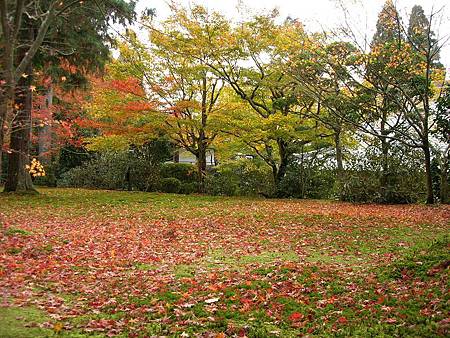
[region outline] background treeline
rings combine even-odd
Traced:
[[[316,33],[307,32],[299,20],[280,18],[276,11],[236,22],[198,6],[187,9],[172,4],[172,16],[159,23],[149,11],[138,17],[139,35],[129,26],[123,36],[113,42],[119,56],[96,67],[103,73],[84,70],[88,90],[80,90],[79,84],[66,91],[68,76],[63,74],[53,81],[51,93],[44,76],[36,80],[32,131],[31,154],[38,157],[46,169],[46,177],[35,177],[34,183],[59,186],[226,195],[260,195],[269,197],[338,198],[345,201],[391,203],[448,202],[450,135],[450,89],[439,55],[445,39],[438,37],[440,10],[426,15],[420,6],[414,6],[407,18],[401,17],[392,1],[388,0],[379,15],[375,33],[367,45],[355,38],[358,34],[346,24],[346,29]],[[191,153],[197,165],[170,163],[179,150]],[[59,67],[70,75],[78,74],[81,68],[69,59]],[[207,153],[213,149],[218,166],[207,166]]]
[[[398,149],[396,154],[392,156],[390,165],[392,171],[389,177],[387,193],[380,189],[381,170],[379,166],[379,154],[374,150],[348,156],[349,160],[344,175],[344,184],[337,186],[336,169],[333,162],[332,154],[324,149],[313,153],[309,152],[304,155],[303,159],[290,163],[285,176],[277,188],[274,181],[271,170],[259,159],[237,159],[206,169],[205,192],[213,195],[283,197],[326,199],[340,198],[346,201],[361,202],[410,203],[424,201],[426,197],[426,190],[424,185],[425,175],[420,169],[421,159],[420,152],[403,154],[404,149]],[[196,165],[181,163],[169,163],[164,161],[171,159],[174,150],[169,142],[165,140],[152,142],[132,151],[118,151],[87,153],[82,164],[78,165],[78,158],[71,164],[71,156],[63,156],[48,167],[47,176],[34,179],[35,184],[49,186],[95,188],[104,189],[154,191],[188,194],[200,192]],[[439,164],[433,160],[433,192],[439,197],[441,175]],[[155,143],[160,144],[166,142],[163,146],[165,153],[161,153],[161,148],[155,148]]]

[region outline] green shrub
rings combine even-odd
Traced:
[[[172,177],[170,178],[165,178],[161,179],[160,183],[161,189],[162,192],[171,193],[179,193],[181,188],[181,182],[179,179]]]
[[[379,179],[378,181],[377,176],[374,172],[366,171],[346,171],[343,177],[342,183],[340,189],[340,195],[342,200],[344,201],[361,203],[362,202],[375,202],[381,200],[381,192],[379,186]]]
[[[182,183],[180,189],[180,193],[185,194],[191,194],[199,192],[198,185],[199,184],[192,182],[189,183]]]
[[[156,191],[159,189],[161,176],[161,167],[164,161],[168,160],[171,157],[172,147],[171,143],[166,138],[162,137],[161,138],[155,139],[147,143],[142,146],[131,149],[130,154],[130,161],[129,165],[130,169],[130,179],[132,187],[135,189],[143,191]]]
[[[166,178],[175,178],[182,182],[197,182],[197,173],[196,166],[191,164],[183,163],[164,163],[161,167],[161,177]]]
[[[285,176],[281,181],[278,187],[277,195],[281,197],[309,198],[318,199],[326,199],[332,197],[334,192],[335,175],[334,171],[326,168],[314,167],[309,167],[305,168],[298,163],[292,163],[288,168]]]
[[[205,189],[207,193],[212,195],[231,196],[235,196],[239,194],[239,180],[237,176],[230,170],[223,169],[219,171],[220,170],[216,168],[210,172],[207,176],[205,180]]]
[[[381,184],[383,172],[382,172],[380,154],[377,149],[369,149],[359,156],[355,156],[347,161],[347,169],[344,174],[344,178],[342,182],[340,194],[342,200],[351,202],[388,203],[402,204],[405,203],[415,203],[421,200],[425,195],[424,173],[420,169],[422,166],[421,160],[422,156],[421,152],[413,151],[397,146],[391,146],[388,167],[388,171],[386,175],[386,188],[384,189]]]
[[[161,176],[160,172],[162,163],[170,157],[171,151],[171,147],[169,142],[163,138],[150,141],[144,145],[139,147],[134,147],[128,151],[114,151],[90,154],[91,159],[63,173],[57,182],[58,186],[71,187],[83,187],[107,189],[132,189],[144,191],[155,191],[159,190]]]
[[[99,154],[96,158],[84,163],[80,166],[71,169],[67,172],[63,174],[58,182],[58,186],[67,187],[84,187],[115,190],[113,189],[123,189],[125,186],[125,178],[128,167],[128,157],[126,152],[109,152],[107,153]]]
[[[235,161],[226,163],[219,166],[209,173],[206,179],[205,184],[207,193],[214,195],[226,195],[231,196],[235,195],[244,196],[255,196],[260,194],[267,195],[272,195],[274,191],[274,187],[272,174],[269,168],[264,165],[260,165],[253,160],[245,159]]]

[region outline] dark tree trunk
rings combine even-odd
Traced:
[[[433,204],[434,202],[433,184],[432,182],[431,161],[431,157],[429,145],[427,140],[422,144],[424,144],[423,148],[425,160],[426,183],[427,193],[427,198],[426,203],[429,204]]]
[[[388,163],[389,155],[389,145],[388,141],[384,138],[381,140],[382,154],[382,171],[380,179],[380,188],[382,193],[382,197],[384,202],[388,202],[388,188],[389,166],[389,161]]]
[[[422,148],[424,152],[425,162],[426,181],[427,195],[427,204],[434,204],[434,197],[432,177],[431,164],[431,156],[429,138],[429,121],[430,111],[429,92],[431,81],[431,70],[432,58],[430,57],[431,53],[428,53],[427,58],[427,66],[426,77],[427,83],[425,95],[423,97],[423,107],[424,113],[422,123],[423,126],[422,131],[423,131],[422,138]],[[430,52],[430,50],[427,51]]]
[[[279,184],[284,177],[286,173],[289,162],[289,155],[287,149],[287,144],[284,140],[280,139],[277,140],[277,141],[280,159],[280,163],[278,169],[276,180],[277,184],[278,182]]]
[[[449,144],[444,152],[443,156],[442,156],[440,188],[440,197],[441,203],[450,203],[450,200],[448,194],[449,189],[448,180],[449,162],[450,150],[450,146]]]
[[[382,156],[381,161],[382,170],[380,180],[380,188],[383,202],[388,202],[388,188],[389,166],[389,142],[387,138],[388,132],[386,129],[387,114],[383,108],[383,114],[381,122],[381,129],[380,131],[381,135],[380,139],[381,143]]]
[[[207,97],[208,93],[206,73],[202,79],[202,94],[201,117],[201,128],[199,134],[198,142],[197,163],[198,176],[199,190],[202,194],[205,192],[206,163],[207,139],[205,131],[207,127],[208,113],[208,108]]]
[[[341,132],[340,128],[335,130],[334,139],[336,155],[336,177],[337,189],[340,197],[341,199],[342,193],[342,187],[344,178],[343,159],[342,147],[341,138]]]
[[[199,191],[202,193],[206,192],[205,191],[205,186],[206,166],[207,168],[206,161],[206,146],[204,142],[201,138],[200,139],[197,158],[197,169],[198,175]]]
[[[0,93],[0,184],[2,181],[2,173],[3,175],[2,168],[3,150],[4,140],[4,129],[7,112],[7,101],[5,96]],[[0,91],[4,89],[0,88]]]
[[[305,198],[306,188],[306,184],[305,179],[306,181],[305,168],[305,157],[304,146],[302,146],[301,149],[301,155],[300,178],[300,196],[301,198]]]
[[[275,183],[276,187],[278,187],[278,168],[274,163],[272,166],[271,164],[273,178]]]
[[[128,191],[132,191],[131,173],[131,168],[132,167],[128,166],[125,176],[125,179],[127,183],[127,189]]]
[[[38,192],[34,189],[31,177],[26,167],[29,162],[29,154],[31,126],[32,94],[30,87],[32,80],[32,66],[30,65],[27,70],[27,76],[20,79],[16,87],[16,92],[13,111],[14,113],[14,118],[12,126],[10,146],[11,152],[8,158],[8,174],[4,191],[7,192],[23,192],[34,193]]]
[[[287,149],[287,143],[281,139],[277,139],[277,143],[280,159],[278,166],[275,164],[271,165],[274,179],[275,187],[275,193],[277,197],[283,197],[284,193],[281,188],[281,183],[286,174],[287,169],[289,162],[289,155]]]

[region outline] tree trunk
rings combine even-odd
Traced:
[[[382,155],[381,161],[382,171],[380,179],[380,188],[383,202],[386,203],[388,202],[388,188],[389,166],[389,161],[388,163],[389,155],[389,142],[387,138],[388,132],[386,129],[387,113],[383,107],[383,115],[381,121],[381,126],[380,130],[381,138],[380,136]]]
[[[200,142],[198,151],[197,160],[198,181],[199,185],[199,191],[202,193],[206,192],[205,191],[205,186],[206,166],[206,147],[204,143],[205,142]]]
[[[440,197],[441,203],[450,203],[450,200],[448,194],[449,190],[448,179],[449,163],[450,149],[450,145],[448,145],[442,156],[441,174],[440,191]]]
[[[37,193],[33,186],[31,178],[26,166],[29,162],[29,155],[31,127],[32,93],[30,87],[32,80],[32,68],[31,63],[27,70],[27,77],[21,77],[16,87],[16,92],[13,111],[14,113],[14,118],[12,126],[10,147],[11,151],[8,158],[8,174],[4,191],[7,192],[18,192]]]
[[[201,123],[201,128],[199,133],[198,144],[197,163],[198,175],[199,191],[203,194],[205,191],[206,162],[207,141],[206,134],[205,130],[207,126],[208,113],[207,94],[208,96],[207,82],[207,78],[205,73],[202,79],[202,88]]]
[[[278,186],[278,168],[274,163],[272,166],[271,164],[273,179],[274,179],[275,187],[276,189]]]
[[[46,97],[45,109],[47,113],[44,121],[43,122],[44,126],[39,129],[39,133],[38,137],[39,143],[39,159],[41,163],[45,164],[49,164],[51,159],[50,155],[51,143],[51,126],[52,118],[51,111],[53,103],[53,87],[54,86],[50,85],[47,92]]]
[[[277,181],[279,184],[284,177],[286,173],[289,161],[287,149],[287,145],[285,141],[281,139],[278,139],[277,141],[280,159],[280,164],[278,168],[277,179]]]
[[[341,136],[341,132],[340,128],[335,130],[334,139],[336,155],[336,179],[337,187],[340,199],[342,196],[342,190],[344,169],[343,168],[343,156],[342,151]]]
[[[426,183],[427,193],[427,198],[426,203],[429,204],[433,204],[434,202],[434,197],[432,180],[431,163],[431,157],[430,150],[428,142],[428,140],[424,140],[423,144],[423,148],[425,160]]]
[[[272,171],[274,176],[275,186],[275,193],[277,197],[283,197],[283,192],[280,185],[286,173],[289,161],[287,149],[287,145],[285,141],[281,139],[277,139],[277,143],[280,159],[279,165],[272,166]]]
[[[131,168],[129,165],[126,172],[127,191],[132,191],[131,173]]]
[[[0,93],[0,184],[1,184],[3,176],[2,165],[3,154],[4,136],[4,128],[6,119],[7,111],[7,100],[5,96]]]
[[[300,179],[300,196],[302,199],[305,198],[306,190],[306,186],[305,163],[305,157],[304,146],[301,147],[301,152]]]

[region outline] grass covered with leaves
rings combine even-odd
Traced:
[[[358,205],[325,201],[273,200],[61,189],[43,189],[40,196],[0,195],[0,288],[2,295],[0,310],[0,337],[102,337],[109,336],[132,337],[168,336],[179,337],[278,337],[319,336],[435,337],[449,335],[449,240],[450,208],[446,206],[430,207],[419,205],[398,206]]]

